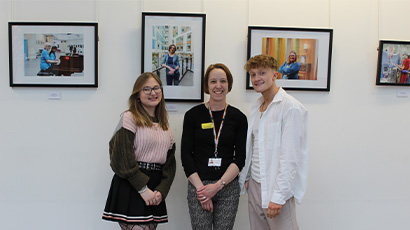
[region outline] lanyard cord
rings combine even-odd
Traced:
[[[218,152],[218,147],[219,139],[223,125],[226,114],[226,110],[228,105],[226,104],[225,106],[223,115],[220,127],[217,135],[216,132],[214,120],[210,105],[208,102],[208,109],[213,126],[214,141],[215,145],[215,153],[214,151],[215,158],[217,158]]]

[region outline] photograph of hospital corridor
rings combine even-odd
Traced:
[[[153,26],[152,49],[152,69],[160,78],[164,85],[173,86],[193,86],[194,66],[194,55],[192,45],[192,31],[190,26],[160,25],[162,26]],[[179,64],[179,69],[174,73],[168,69],[164,65],[174,68]],[[172,48],[176,49],[174,53],[173,52]]]
[[[24,34],[24,66],[25,76],[36,76],[40,77],[61,76],[75,76],[84,77],[84,38],[83,34],[63,33],[48,34],[40,33],[38,34]],[[52,63],[49,70],[46,71],[44,67],[45,60],[49,58],[52,60],[59,60],[59,63]],[[43,63],[42,68],[40,68],[42,61]],[[46,50],[48,45],[50,50]]]
[[[300,66],[299,71],[294,78],[289,78],[283,77],[283,74],[279,73],[278,79],[307,80],[317,80],[317,76],[318,48],[316,39],[283,38],[263,37],[262,40],[262,53],[273,57],[277,60],[278,70],[282,67],[280,66],[289,67],[294,65],[289,64],[290,56],[296,53],[295,62],[299,64],[298,66]]]

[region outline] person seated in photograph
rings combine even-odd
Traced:
[[[55,74],[54,70],[53,69],[53,65],[51,64],[56,64],[56,65],[60,64],[60,60],[55,60],[55,53],[54,55],[54,59],[52,59],[50,55],[51,49],[51,45],[48,43],[46,43],[41,55],[40,62],[40,72],[48,72],[51,74]]]
[[[58,64],[54,63],[52,63],[53,73],[56,75],[60,75],[59,71],[54,68],[54,65],[58,65],[60,63],[60,59],[57,59],[57,54],[56,56],[57,48],[56,46],[52,46],[51,50],[49,54],[50,56],[50,60],[57,60],[59,63]]]
[[[410,68],[410,61],[408,55],[409,54],[405,51],[404,50],[403,55],[404,59],[401,66],[397,64],[393,64],[398,67],[401,71],[400,83],[409,83],[408,81],[409,76],[408,72]]]
[[[56,55],[57,47],[56,46],[52,46],[49,54],[50,56],[50,60],[56,60]]]
[[[179,84],[179,79],[180,75],[179,68],[180,68],[179,59],[178,55],[175,54],[176,48],[177,47],[173,44],[172,43],[169,47],[169,53],[165,55],[165,56],[162,62],[161,61],[161,66],[165,67],[166,69],[166,77],[167,85],[173,85],[178,86]]]
[[[281,67],[280,66],[279,71],[282,75],[282,79],[299,79],[298,74],[300,69],[300,65],[297,61],[297,55],[295,51],[290,51],[289,58],[288,56],[288,61],[285,61]]]

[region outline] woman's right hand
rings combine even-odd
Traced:
[[[213,212],[213,204],[212,199],[208,199],[207,201],[202,203],[201,201],[201,204],[202,208],[207,211],[212,212]]]
[[[148,188],[142,193],[140,193],[141,196],[145,202],[146,206],[154,205],[156,204],[156,200],[155,193],[151,190]]]

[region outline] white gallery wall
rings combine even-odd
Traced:
[[[127,100],[133,84],[141,69],[141,12],[183,12],[206,13],[206,39],[205,66],[218,62],[225,63],[232,71],[234,78],[233,90],[228,96],[228,101],[248,115],[252,104],[259,95],[245,88],[246,73],[243,69],[246,59],[248,26],[268,26],[330,28],[334,29],[330,92],[289,91],[310,111],[311,143],[309,185],[304,201],[297,209],[300,228],[306,230],[365,230],[408,229],[410,225],[410,151],[408,145],[410,138],[410,97],[398,98],[397,93],[409,94],[410,87],[375,86],[378,40],[410,40],[409,0],[157,0],[84,0],[80,1],[58,0],[41,1],[21,0],[0,0],[0,214],[0,230],[29,229],[61,229],[66,230],[119,229],[117,224],[100,220],[113,173],[109,165],[108,142],[122,112],[127,109]],[[99,87],[95,89],[67,88],[39,88],[9,87],[8,21],[22,21],[99,22]],[[197,103],[174,103],[178,111],[169,113],[171,127],[177,142],[177,174],[167,200],[169,223],[158,228],[175,230],[190,229],[186,195],[187,181],[180,162],[180,141],[184,113]],[[241,230],[249,229],[247,206],[247,196],[243,194],[234,229]],[[61,100],[48,100],[46,95],[51,92],[61,92]]]

